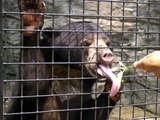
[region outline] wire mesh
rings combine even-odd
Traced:
[[[0,16],[0,46],[0,74],[1,72],[0,81],[0,104],[0,108],[4,110],[0,112],[0,118],[6,120],[69,120],[137,120],[141,119],[156,120],[160,119],[160,113],[159,80],[154,74],[145,72],[138,69],[131,69],[125,72],[123,77],[124,85],[114,97],[110,96],[112,83],[104,77],[100,76],[98,72],[94,72],[99,68],[99,64],[106,65],[100,56],[99,51],[112,49],[114,60],[111,67],[117,67],[121,61],[127,66],[132,64],[144,56],[160,48],[160,4],[159,0],[70,0],[37,0],[2,0],[0,6],[1,11]],[[113,55],[109,53],[109,58]],[[94,56],[92,53],[94,50]],[[88,60],[95,59],[92,61]]]

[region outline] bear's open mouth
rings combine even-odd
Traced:
[[[110,79],[112,83],[111,92],[110,90],[110,95],[111,97],[115,96],[118,92],[120,88],[121,84],[121,80],[118,79],[115,75],[115,73],[114,75],[109,66],[110,65],[105,65],[99,64],[97,69],[97,73],[101,75],[103,77],[105,77],[109,79],[109,81]]]

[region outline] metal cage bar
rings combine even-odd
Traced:
[[[160,120],[160,82],[153,74],[149,74],[137,69],[132,69],[125,73],[123,77],[124,81],[124,88],[118,93],[121,93],[121,97],[115,106],[111,105],[112,99],[107,96],[106,98],[107,104],[100,106],[99,103],[99,95],[107,95],[111,92],[106,90],[100,92],[98,88],[99,81],[95,81],[95,91],[88,90],[84,85],[85,81],[99,80],[98,72],[93,76],[83,75],[86,73],[85,68],[87,64],[97,64],[98,58],[92,62],[82,60],[86,57],[84,50],[89,49],[96,49],[95,55],[98,55],[98,39],[102,39],[98,35],[102,33],[100,26],[104,29],[103,34],[110,34],[112,37],[112,44],[108,48],[112,48],[115,59],[111,66],[117,66],[119,61],[121,61],[126,65],[131,65],[135,61],[155,50],[160,50],[160,16],[158,15],[159,11],[160,3],[158,0],[89,0],[43,0],[49,6],[46,6],[47,10],[43,13],[45,21],[44,22],[44,28],[50,26],[52,27],[49,29],[43,29],[39,28],[30,31],[37,33],[35,39],[35,43],[23,46],[25,42],[24,33],[29,31],[23,27],[25,21],[22,16],[25,14],[28,15],[40,15],[40,7],[36,13],[26,13],[22,11],[19,11],[17,3],[13,6],[14,0],[2,0],[0,3],[0,81],[0,119],[10,116],[20,115],[19,119],[23,120],[28,115],[35,115],[35,120],[41,120],[41,114],[47,114],[58,116],[59,113],[65,113],[65,118],[60,119],[69,120],[77,115],[79,120],[85,120],[85,116],[87,117],[92,114],[94,120],[99,120],[99,110],[105,109],[108,116],[110,113],[109,109],[117,110],[118,112],[111,114],[110,120],[119,119],[119,120],[123,119],[125,115],[124,111],[127,111],[129,115],[127,119],[137,120],[138,119],[147,119]],[[91,34],[96,33],[96,38],[95,46],[71,46],[72,38],[75,34],[75,39],[78,39],[81,33],[82,38],[80,42],[85,43],[86,38],[85,37],[86,33]],[[80,25],[84,26],[80,29],[71,29],[75,25],[71,26],[74,21],[82,21],[82,24],[86,21],[91,21],[96,24],[94,31],[85,29],[85,23]],[[19,99],[20,107],[18,112],[8,113],[7,112],[8,101]],[[62,43],[68,45],[56,45],[52,39],[60,40],[66,37],[57,38],[56,33],[68,33],[67,39],[69,40]],[[35,60],[25,61],[25,50],[31,50],[34,52],[39,52],[37,56],[32,58]],[[24,68],[29,65],[34,67],[34,77],[29,78],[25,78],[25,73]],[[68,60],[64,61],[55,59],[56,53],[59,50],[66,50],[68,56],[62,56]],[[51,104],[49,109],[40,109],[41,99],[50,98]],[[51,39],[50,46],[49,44],[41,45],[44,39],[42,32],[52,32],[51,38],[47,42]],[[35,87],[35,94],[27,94],[24,88],[27,82],[35,84],[28,89]],[[26,111],[24,107],[29,108],[30,106],[24,105],[27,99],[31,99],[35,100],[34,110]],[[83,51],[77,55],[82,56],[81,60],[73,61],[71,55],[73,54],[72,50],[78,50],[76,49]],[[44,55],[50,54],[50,58],[43,60],[36,57],[42,54],[37,50],[51,50]],[[14,83],[20,84],[20,93],[17,95],[12,95],[11,93]],[[50,88],[48,93],[41,93],[40,88],[45,82],[52,83],[48,86],[43,87]],[[61,103],[65,102],[64,107],[58,108],[54,108],[55,98],[59,98]],[[45,66],[47,66],[43,73],[45,75],[49,71],[50,75],[46,77],[41,76],[41,67]],[[73,87],[73,82],[77,80],[81,82],[75,87],[79,86],[78,90]],[[78,73],[75,72],[73,66],[78,65],[79,69]],[[89,101],[91,98],[95,100],[91,102],[92,106],[86,102],[85,99]],[[62,66],[61,77],[57,72]],[[79,103],[78,107],[72,107],[72,104],[77,104],[78,101]],[[76,100],[72,101],[73,96],[79,96]],[[141,116],[137,115],[137,111],[141,110]],[[61,27],[68,24],[68,27]],[[62,88],[55,88],[56,85]],[[58,80],[58,84],[54,82]],[[107,48],[104,46],[100,48]],[[131,109],[125,109],[129,107]],[[54,118],[49,118],[54,120]]]
[[[0,27],[0,110],[1,108],[0,115],[0,119],[4,118],[3,117],[3,75],[2,77],[3,73],[3,59],[2,61],[3,57],[3,44],[2,29],[2,1],[0,1],[0,24],[1,22]]]

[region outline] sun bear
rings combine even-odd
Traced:
[[[18,0],[18,3],[20,11],[25,13],[21,15],[22,26],[20,27],[25,30],[22,33],[23,37],[21,39],[21,43],[23,48],[20,51],[20,60],[19,60],[21,64],[19,67],[19,72],[17,76],[18,81],[14,84],[12,92],[12,97],[16,97],[10,99],[9,102],[6,113],[9,114],[5,116],[5,120],[36,120],[36,119],[40,120],[44,120],[44,116],[43,113],[36,112],[46,110],[48,106],[47,107],[46,100],[48,103],[51,97],[45,96],[46,95],[51,94],[50,87],[50,81],[43,79],[49,79],[50,75],[47,66],[44,62],[47,62],[47,58],[44,57],[45,52],[47,52],[47,50],[42,49],[37,46],[39,46],[49,45],[47,42],[43,41],[39,41],[39,33],[35,31],[42,28],[44,21],[43,14],[37,13],[39,12],[43,13],[45,10],[45,5],[43,1],[39,0]],[[57,101],[58,101],[56,97],[52,97],[52,107],[53,109],[57,108]],[[59,116],[58,114],[53,112],[54,117],[58,120]],[[32,96],[42,95],[45,97],[34,97]],[[45,113],[45,120],[48,116],[49,114]],[[52,91],[52,95],[53,93],[55,91]],[[25,14],[26,13],[31,13],[29,14]],[[31,14],[34,13],[36,14]]]
[[[21,49],[20,60],[23,64],[19,68],[19,74],[17,78],[19,81],[15,83],[12,93],[12,96],[19,97],[10,99],[6,116],[6,120],[37,120],[35,119],[42,120],[66,120],[64,119],[73,120],[106,120],[108,117],[110,112],[120,98],[119,90],[123,87],[118,81],[116,76],[112,72],[110,68],[113,61],[113,54],[110,48],[111,36],[101,27],[99,25],[89,21],[72,22],[56,30],[49,28],[43,29],[42,33],[43,39],[40,40],[38,29],[39,31],[42,27],[44,22],[44,18],[43,14],[45,10],[45,3],[41,0],[18,0],[20,11],[24,12],[21,16],[22,20],[23,36],[23,40],[22,44],[26,48]],[[30,13],[37,13],[35,14],[28,14]]]
[[[51,30],[51,28],[46,28],[43,35],[51,46],[52,50],[52,54],[51,55],[54,59],[53,68],[52,69],[54,74],[57,78],[61,78],[61,81],[54,81],[52,82],[54,89],[57,94],[64,94],[64,96],[60,96],[61,104],[58,105],[60,110],[61,109],[65,110],[69,109],[73,109],[73,111],[66,111],[60,112],[61,116],[61,119],[66,119],[69,113],[69,119],[74,120],[82,119],[85,120],[89,119],[90,120],[94,119],[101,120],[106,120],[112,108],[116,103],[119,96],[118,90],[119,90],[121,85],[118,85],[114,83],[117,79],[110,69],[111,64],[113,60],[113,54],[110,49],[110,45],[111,39],[110,35],[99,26],[92,22],[83,21],[81,22],[76,22],[70,23],[66,25],[59,29],[60,33],[56,38],[52,39],[53,32],[46,30]],[[96,85],[100,85],[105,89],[99,94],[94,94],[92,90],[93,90]],[[88,109],[95,107],[105,107],[107,108],[95,109]],[[108,92],[111,88],[111,92],[109,94]],[[84,109],[82,111],[77,108]],[[68,96],[69,92],[72,95]],[[69,100],[70,104],[67,105]],[[50,62],[53,62],[51,59]]]

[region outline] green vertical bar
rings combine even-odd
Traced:
[[[0,120],[3,120],[3,75],[2,77],[3,73],[3,62],[2,57],[3,51],[3,47],[2,42],[3,44],[2,37],[2,0],[0,0]]]

